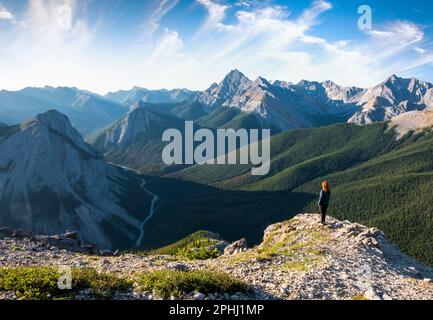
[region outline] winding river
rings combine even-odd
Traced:
[[[144,228],[146,224],[153,216],[156,210],[156,204],[159,199],[159,197],[155,194],[150,191],[145,187],[146,183],[146,180],[142,179],[142,181],[140,185],[140,188],[152,197],[149,213],[142,223],[140,233],[138,238],[135,244],[136,248],[140,246],[144,236]]]

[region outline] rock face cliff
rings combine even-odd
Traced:
[[[251,295],[228,295],[223,292],[204,296],[198,292],[185,296],[186,299],[321,299],[331,300],[344,299],[366,299],[371,300],[394,299],[433,299],[433,270],[415,261],[404,254],[388,241],[380,230],[347,221],[342,221],[329,217],[326,227],[319,224],[319,216],[312,214],[301,214],[288,221],[269,226],[264,233],[263,242],[253,248],[238,250],[228,250],[218,258],[201,261],[174,260],[172,256],[145,256],[133,254],[119,254],[96,251],[92,252],[75,248],[69,239],[65,248],[64,236],[60,237],[58,244],[51,238],[35,236],[20,232],[2,232],[0,228],[0,267],[33,266],[69,266],[94,268],[100,272],[112,272],[122,277],[133,278],[135,274],[153,270],[213,270],[228,274],[248,284],[251,288]],[[149,292],[136,292],[132,289],[120,297],[124,299],[151,299],[155,296]],[[14,298],[13,294],[0,291],[0,298]]]
[[[0,225],[15,228],[21,228],[42,234],[51,234],[62,233],[69,229],[79,231],[83,241],[95,243],[102,247],[111,248],[127,245],[134,242],[140,231],[142,216],[134,217],[122,202],[129,195],[127,190],[135,190],[141,181],[138,177],[132,182],[123,170],[107,164],[92,147],[85,143],[78,131],[73,127],[66,116],[54,110],[52,110],[29,119],[20,125],[0,128]]]

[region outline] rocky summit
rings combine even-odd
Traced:
[[[370,300],[433,299],[433,270],[419,263],[402,253],[398,248],[391,244],[380,230],[347,221],[342,221],[329,217],[326,225],[320,225],[318,214],[301,214],[288,221],[272,225],[265,230],[263,240],[260,244],[252,248],[246,248],[246,239],[227,246],[225,253],[216,258],[205,260],[189,260],[167,255],[146,255],[142,253],[125,253],[101,251],[94,247],[81,245],[77,240],[77,236],[73,231],[60,236],[39,236],[19,230],[0,229],[0,269],[24,267],[48,267],[69,266],[77,268],[93,268],[99,273],[109,273],[132,282],[131,288],[122,293],[116,293],[110,298],[117,299],[159,299],[156,293],[138,289],[135,276],[145,272],[160,270],[177,270],[178,272],[209,271],[225,274],[246,284],[249,288],[246,293],[231,293],[223,292],[203,293],[195,290],[180,297],[182,299],[204,299],[208,300],[229,299],[281,299]],[[2,289],[0,280],[0,299],[17,299],[15,293]],[[85,299],[91,295],[91,290],[83,288],[74,298]]]

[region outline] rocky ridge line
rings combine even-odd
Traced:
[[[256,299],[368,299],[372,300],[411,299],[433,299],[433,270],[417,262],[403,253],[395,246],[389,242],[384,234],[376,228],[369,228],[356,223],[329,218],[326,227],[319,224],[319,216],[312,214],[301,214],[288,221],[272,225],[266,229],[262,243],[252,248],[245,249],[245,240],[240,241],[229,247],[223,255],[216,259],[201,261],[174,260],[172,256],[143,256],[134,254],[93,251],[79,245],[72,234],[52,237],[44,237],[18,232],[14,234],[6,229],[0,229],[0,267],[29,266],[53,266],[66,265],[78,267],[92,267],[99,271],[110,272],[127,277],[140,272],[165,269],[174,270],[214,270],[224,272],[240,279],[251,285]],[[252,298],[240,295],[230,296],[222,294],[204,295],[197,292],[191,294],[190,299],[241,299]],[[131,293],[117,298],[122,299],[154,299],[152,293]],[[0,293],[0,298],[14,298]]]

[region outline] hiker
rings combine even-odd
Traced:
[[[321,223],[324,224],[326,223],[326,216],[327,210],[329,206],[331,193],[328,182],[325,179],[322,183],[322,190],[321,190],[318,204],[320,209],[321,219]]]

